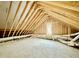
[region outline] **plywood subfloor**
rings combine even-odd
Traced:
[[[45,57],[45,58],[50,57],[54,57],[52,58],[57,57],[57,58],[60,57],[79,57],[79,50],[65,45],[61,43],[55,41],[42,39],[36,38],[24,38],[23,40],[19,40],[11,41],[3,43],[0,43],[0,57],[20,57],[18,58],[23,57],[37,58],[36,57],[40,58]]]

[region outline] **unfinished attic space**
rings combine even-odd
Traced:
[[[78,58],[79,56],[79,1],[0,1],[0,58],[4,57],[5,58],[37,58]]]

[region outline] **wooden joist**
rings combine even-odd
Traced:
[[[44,19],[37,23],[38,24],[34,27],[33,31],[35,31],[41,24],[47,20],[44,16]]]
[[[63,3],[59,2],[51,2],[47,1],[49,2],[44,1],[43,3],[49,4],[57,6],[67,9],[75,11],[78,11],[79,13],[79,8],[77,8],[74,6],[69,5],[65,4],[62,2]],[[64,7],[64,6],[65,6],[66,7]]]
[[[38,12],[40,8],[37,8],[33,14],[30,18],[30,20],[28,16],[25,21],[16,34],[16,35],[21,31],[19,30],[23,31],[26,27],[28,23],[32,20],[35,15],[36,13],[37,15],[37,11]],[[25,27],[25,25],[26,25],[26,26]]]
[[[36,15],[33,19],[28,25],[26,28],[27,30],[32,29],[31,26],[33,25],[34,27],[33,23],[35,22],[40,18],[41,18],[42,15],[43,17],[43,12],[44,11],[40,10],[38,15]]]
[[[78,29],[78,26],[77,26],[79,21],[78,18],[79,19],[79,17],[77,17],[76,15],[72,14],[72,12],[69,12],[69,10],[63,8],[60,8],[58,6],[53,6],[53,5],[49,4],[48,5],[41,2],[42,3],[38,2],[38,4],[40,4],[43,9],[55,12],[61,15],[62,17],[61,18],[64,16],[69,19],[70,22],[69,23],[71,23],[70,25],[72,26],[75,25],[76,27],[75,28]],[[72,24],[73,21],[75,24]],[[65,22],[64,23],[68,21],[66,21],[64,20]],[[71,9],[70,11],[72,11]],[[55,16],[57,18],[57,16]],[[62,19],[61,19],[62,20]],[[63,22],[63,21],[62,21]],[[67,23],[66,23],[67,24]]]
[[[5,35],[7,27],[8,19],[11,9],[12,5],[12,1],[11,0],[10,4],[7,16],[6,21],[5,27],[3,35],[3,39],[5,36]]]
[[[61,28],[62,30],[61,31],[59,30],[61,32],[63,33],[61,34],[65,33],[68,33],[68,35],[66,35],[65,34],[65,38],[67,36],[69,37],[73,35],[70,35],[72,33],[71,30],[73,28],[79,31],[79,19],[78,21],[79,17],[78,18],[79,9],[78,11],[79,8],[75,8],[79,6],[73,6],[70,4],[66,5],[68,4],[64,2],[65,3],[61,2],[55,2],[57,1],[53,2],[47,1],[49,2],[43,1],[28,1],[26,2],[25,0],[26,4],[23,5],[23,2],[21,0],[17,5],[15,12],[14,10],[15,13],[11,16],[15,16],[12,18],[13,23],[9,25],[11,25],[11,26],[10,28],[9,26],[10,30],[8,34],[8,38],[11,34],[12,36],[16,35],[20,35],[25,33],[26,31],[28,33],[33,32],[34,33],[37,28],[46,21],[48,16],[49,16],[49,19],[53,19],[53,17],[55,21],[56,20],[60,22],[68,25],[66,28],[65,26],[63,30],[63,26],[63,24]],[[15,4],[11,2],[10,3],[10,4],[6,20],[6,24],[5,29],[3,35],[4,38],[5,36],[6,30],[8,27],[6,26],[8,26],[8,22],[11,20],[9,18],[11,17],[9,15],[11,14],[13,9],[12,8]],[[19,13],[21,9],[22,5],[24,6],[20,14],[19,16]],[[20,18],[17,18],[17,14],[19,17]],[[63,34],[62,36],[64,37],[64,36]]]
[[[51,11],[44,9],[49,15],[58,19],[58,20],[63,22],[74,27],[74,28],[79,29],[78,25],[79,27],[79,24],[78,23],[72,20],[71,20],[68,18],[57,13],[53,11]],[[63,21],[63,19],[64,19],[64,20]]]
[[[29,20],[26,24],[28,25],[25,27],[24,28],[20,33],[19,36],[21,34],[23,30],[26,30],[26,28],[29,29],[27,28],[28,26],[31,21],[30,19],[30,22]],[[34,18],[36,18],[41,12],[41,10],[38,11],[40,12],[37,12],[33,19],[31,19],[34,21],[35,21]]]
[[[38,20],[34,22],[28,29],[28,30],[33,31],[33,30],[36,26],[38,23],[39,22],[43,20],[43,18],[47,15],[43,13],[41,16],[39,14],[40,17],[36,19]]]
[[[24,8],[22,13],[19,19],[20,20],[15,29],[12,35],[13,36],[18,29],[21,23],[22,25],[25,20],[27,16],[27,13],[24,19],[22,19],[23,15],[24,14],[26,10],[28,5],[27,6],[27,2],[25,7],[26,8]],[[30,17],[33,13],[36,7],[36,4],[34,4],[34,5],[30,11],[29,10],[30,15]],[[29,17],[29,14],[28,15]]]
[[[16,19],[15,21],[16,15],[17,15],[22,3],[22,1],[20,2],[19,3],[18,7],[14,16],[12,25],[9,32],[8,37],[10,36],[11,32],[16,21]]]

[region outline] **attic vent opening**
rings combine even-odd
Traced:
[[[52,29],[52,22],[47,22],[47,35],[52,35],[53,34]]]

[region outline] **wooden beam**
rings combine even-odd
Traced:
[[[12,35],[13,37],[16,31],[17,31],[18,27],[20,24],[20,22],[21,24],[23,20],[20,20],[25,12],[28,6],[29,2],[28,3],[27,1],[25,6],[19,19],[19,22],[16,27]]]
[[[27,1],[25,6],[19,19],[19,22],[20,20],[24,14],[30,2],[28,1]]]
[[[33,24],[36,20],[40,20],[38,19],[40,18],[44,15],[42,11],[38,16],[33,19],[35,21],[31,22],[31,25],[30,25],[24,29],[28,31],[27,32],[32,28],[29,27],[33,26]]]
[[[46,12],[53,17],[57,18],[58,20],[63,22],[76,28],[77,29],[79,29],[79,26],[78,28],[79,24],[78,23],[62,15],[60,15],[60,14],[53,11],[53,12],[50,11],[45,9]],[[63,19],[64,19],[64,20],[63,21]]]
[[[27,17],[25,21],[21,27],[16,34],[16,35],[20,32],[21,28],[23,31],[26,26],[24,25],[27,25],[35,15],[39,10],[41,8],[37,8],[31,17]],[[29,20],[29,18],[30,18],[30,19]],[[26,22],[27,22],[27,23],[26,24]]]
[[[43,6],[46,6],[47,8],[45,8],[45,9],[59,13],[60,15],[62,15],[63,18],[63,15],[61,14],[60,13],[62,13],[63,12],[63,10],[61,12],[59,11],[59,12],[56,11],[57,9],[52,7],[52,6],[49,6],[50,5],[42,4]],[[66,21],[64,21],[64,23],[68,24],[74,27],[75,26],[76,29],[78,29],[78,26],[77,26],[79,21],[76,22],[75,20],[69,19],[69,21],[72,21],[68,23],[66,23]],[[74,26],[73,26],[72,22],[75,22]],[[58,10],[61,10],[61,9],[58,9]],[[69,24],[69,23],[71,23],[71,24]],[[74,19],[74,18],[72,17]],[[43,8],[44,9],[44,8]],[[56,18],[57,18],[57,17]],[[62,21],[63,22],[63,21]]]
[[[24,29],[18,34],[20,35],[23,31],[24,30],[26,29],[31,21],[35,19],[34,18],[36,18],[39,14],[41,12],[40,8],[33,18],[31,18],[29,22],[25,24],[27,25],[24,27]]]
[[[20,32],[22,28],[24,28],[27,23],[29,20],[29,19],[35,15],[36,12],[37,14],[37,6],[33,12],[31,11],[27,17],[26,17],[24,22],[20,28],[19,29],[17,33],[16,34],[16,35]],[[32,12],[32,13],[31,14],[31,12]]]
[[[39,18],[42,12],[42,10],[38,11],[38,15],[37,13],[36,15],[32,20],[27,26],[25,29],[27,29],[35,22],[37,18]]]
[[[12,5],[12,0],[10,3],[8,12],[6,20],[6,24],[4,25],[6,25],[4,30],[3,37],[4,39],[7,27],[8,19],[11,9]]]
[[[48,16],[45,16],[45,17],[41,19],[41,21],[37,24],[33,30],[34,31],[43,23],[47,20],[46,17]]]
[[[44,11],[43,13],[42,11],[42,15],[39,15],[40,17],[36,19],[37,20],[33,22],[28,29],[28,30],[32,30],[35,26],[36,25],[37,25],[40,20],[41,22],[42,17],[46,16],[45,15]]]
[[[49,5],[49,4],[61,7],[66,9],[73,10],[79,12],[79,8],[77,8],[73,6],[68,5],[63,3],[60,3],[56,1],[57,2],[51,2],[47,1],[49,2],[43,1],[41,2],[48,5]]]
[[[12,35],[12,37],[18,29],[21,23],[22,24],[25,21],[25,19],[27,17],[27,13],[24,19],[21,19],[27,8],[28,4],[26,3],[26,5],[25,8],[23,9],[23,11],[19,19],[20,20],[19,23],[17,25]],[[36,7],[36,4],[34,3],[32,7],[28,13],[33,13]],[[28,15],[29,16],[29,14]],[[21,20],[20,19],[21,19]]]
[[[71,34],[71,28],[68,24],[68,34]]]
[[[79,22],[78,18],[79,20],[78,13],[79,12],[75,12],[71,10],[63,8],[49,4],[48,5],[43,3],[37,3],[40,4],[41,7],[44,8],[51,10],[49,11],[54,11],[59,13],[63,15],[66,15],[64,16],[72,19],[75,21],[78,21]]]
[[[51,11],[54,11],[61,14],[62,16],[64,15],[64,16],[66,16],[67,18],[71,18],[69,19],[71,21],[71,23],[74,22],[78,24],[79,21],[78,19],[79,19],[79,17],[77,17],[77,15],[72,14],[72,12],[70,13],[69,10],[64,9],[52,6],[50,4],[48,5],[43,3],[39,3],[41,5],[41,7]],[[78,30],[78,28],[77,28],[78,26],[75,27],[76,30]],[[74,27],[72,23],[71,26]],[[43,7],[42,6],[43,6]],[[70,11],[71,11],[71,10]],[[64,22],[65,23],[65,22]],[[75,25],[75,24],[74,25]]]
[[[22,3],[22,1],[20,1],[18,7],[14,16],[13,21],[12,27],[11,27],[9,32],[8,37],[10,36],[12,30],[16,20],[15,21],[16,15],[17,15]]]

